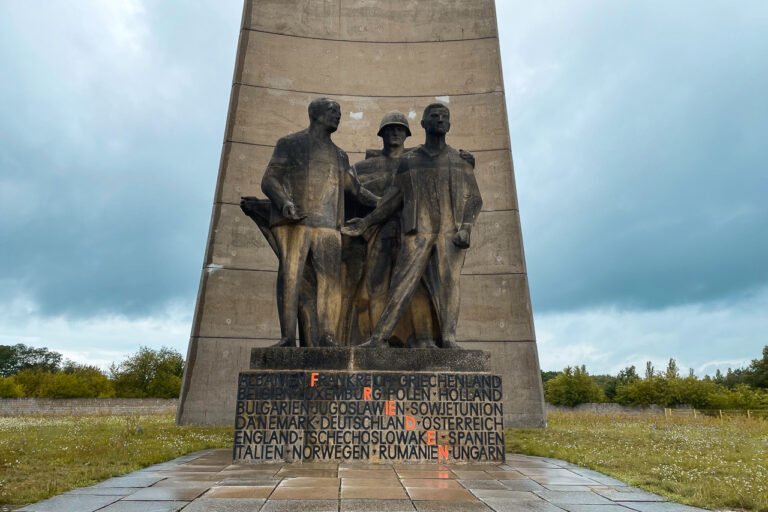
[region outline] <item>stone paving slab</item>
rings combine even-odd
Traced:
[[[184,510],[184,512],[250,512],[259,511],[263,506],[266,501],[265,499],[210,499],[203,497],[189,504]]]
[[[68,495],[60,495],[38,503],[21,508],[18,512],[93,512],[102,508],[121,499],[119,496]]]
[[[339,512],[415,512],[414,506],[411,500],[407,499],[401,500],[391,500],[355,499],[345,499],[340,502],[341,507]]]
[[[76,489],[44,501],[22,507],[18,512],[377,512],[692,512],[703,510],[669,502],[663,497],[637,489],[600,473],[554,459],[509,454],[504,465],[430,465],[426,464],[368,465],[356,463],[311,463],[307,464],[231,465],[231,450],[207,450],[155,465],[125,476],[112,478],[91,487]]]
[[[623,506],[615,504],[603,505],[586,505],[582,504],[566,505],[561,504],[559,507],[567,512],[634,512],[633,510]]]
[[[181,510],[190,503],[186,501],[136,501],[132,502],[128,501],[118,501],[98,511],[100,512],[177,512]]]
[[[418,512],[493,512],[491,508],[484,504],[479,502],[469,502],[451,503],[439,501],[418,501],[414,503]]]
[[[74,489],[64,494],[64,496],[69,495],[82,495],[105,496],[114,496],[123,497],[140,490],[142,488],[132,487],[107,487],[93,486],[91,487]]]

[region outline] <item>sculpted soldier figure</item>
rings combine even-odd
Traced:
[[[359,330],[363,332],[366,338],[371,335],[371,330],[380,317],[386,303],[392,271],[400,245],[400,220],[395,214],[384,222],[370,227],[364,234],[367,242],[361,287],[359,291],[360,301],[367,311],[358,318],[365,318],[367,322],[360,321]],[[367,150],[366,159],[352,166],[352,173],[367,190],[381,198],[394,183],[396,171],[405,150],[405,139],[411,136],[411,130],[406,117],[399,112],[388,112],[382,117],[377,135],[381,138],[384,146],[382,150]],[[403,342],[411,336],[410,319],[407,319],[407,328],[398,333]],[[357,207],[358,216],[363,216],[371,212],[373,208]],[[427,336],[431,338],[431,321],[426,324]]]
[[[444,104],[434,103],[425,108],[421,123],[426,133],[425,144],[402,156],[393,183],[374,211],[364,218],[350,220],[342,232],[352,236],[363,234],[370,226],[383,222],[396,212],[400,212],[400,247],[392,277],[386,304],[368,342],[363,345],[369,347],[388,346],[388,340],[401,317],[408,307],[419,282],[425,283],[439,323],[440,343],[443,348],[460,348],[456,341],[456,327],[459,310],[459,279],[465,256],[465,250],[469,247],[471,230],[482,206],[482,201],[475,177],[471,157],[462,154],[446,144],[445,138],[450,128],[450,111]]]
[[[316,339],[304,341],[319,346],[335,346],[338,333],[341,304],[341,239],[340,228],[343,222],[345,188],[353,189],[373,205],[377,199],[363,190],[348,171],[349,165],[347,154],[332,142],[331,134],[337,130],[341,116],[339,103],[327,98],[319,98],[311,102],[308,108],[310,123],[309,128],[279,139],[262,181],[262,190],[271,202],[270,219],[270,230],[274,237],[279,261],[278,280],[278,310],[281,329],[281,339],[277,346],[296,347],[296,329],[299,297],[307,265],[315,277],[317,321]]]

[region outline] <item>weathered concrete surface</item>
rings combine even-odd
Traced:
[[[540,374],[534,374],[529,370],[534,366],[538,367],[538,355],[535,341],[501,342],[463,342],[462,347],[487,351],[491,353],[491,373],[501,375],[502,381],[504,416],[504,422],[506,426],[520,427],[539,426],[543,418],[539,412],[542,402],[540,394]]]
[[[334,141],[349,154],[351,163],[363,159],[365,149],[381,147],[376,133],[381,115],[394,109],[406,113],[417,128],[423,107],[437,99],[450,105],[452,125],[447,141],[454,147],[469,150],[476,156],[476,175],[484,202],[462,275],[462,298],[458,334],[463,346],[491,351],[493,371],[502,375],[505,389],[505,421],[514,426],[544,426],[545,415],[511,157],[493,0],[393,0],[385,2],[362,0],[246,0],[210,233],[193,327],[178,417],[179,423],[231,424],[238,371],[247,370],[251,348],[272,345],[279,335],[274,289],[278,262],[253,223],[238,211],[240,195],[261,197],[260,180],[278,137],[306,127],[308,102],[319,96],[331,96],[341,104],[343,117]],[[405,144],[411,148],[423,142],[419,129]]]
[[[385,44],[299,38],[251,31],[244,31],[240,51],[245,55],[238,73],[241,84],[264,87],[308,91],[322,91],[326,94],[340,95],[353,93],[372,97],[382,93],[381,82],[387,83],[386,93],[393,96],[432,96],[435,82],[440,80],[442,92],[447,95],[494,92],[503,90],[500,76],[487,73],[487,69],[498,65],[498,46],[495,39],[482,39],[463,41]],[[406,80],[392,82],[391,77],[393,68],[412,71]],[[455,61],[466,64],[458,74],[452,65]],[[307,75],[304,70],[309,69],[319,70],[316,74]],[[359,69],[366,69],[366,73],[360,73]]]
[[[189,345],[187,359],[187,367],[194,367],[194,371],[185,373],[185,388],[183,408],[180,402],[181,421],[186,424],[229,425],[234,424],[237,385],[239,373],[250,369],[250,356],[252,348],[263,348],[274,344],[276,339],[209,338],[193,337]]]
[[[451,111],[451,130],[446,141],[455,148],[472,151],[509,149],[508,128],[505,113],[504,97],[502,91],[454,96],[438,94],[432,96],[373,96],[359,97],[347,95],[330,95],[341,105],[342,119],[338,130],[333,136],[334,142],[349,153],[364,153],[366,149],[381,146],[376,136],[381,117],[387,112],[398,110],[406,114],[417,127],[425,106],[437,100],[448,101]],[[271,146],[275,144],[280,134],[294,133],[307,127],[307,106],[311,100],[327,93],[321,92],[302,92],[244,85],[235,85],[233,89],[228,130],[226,136],[227,141]],[[422,137],[418,135],[407,140],[407,146],[423,143]]]
[[[489,38],[496,38],[496,22],[493,2],[486,0],[438,0],[420,1],[417,9],[415,0],[362,1],[356,0],[327,0],[320,2],[313,0],[262,0],[246,3],[243,21],[243,28],[311,38],[346,40],[344,41],[401,42],[437,41]],[[287,16],[288,8],[293,16]]]

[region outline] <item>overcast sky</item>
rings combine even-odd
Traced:
[[[612,372],[650,360],[661,366],[671,357],[700,374],[748,363],[768,342],[768,3],[764,1],[638,0],[497,0],[501,49],[526,254],[542,369],[553,370],[584,363],[592,373]],[[171,346],[185,354],[203,256],[227,110],[242,1],[78,0],[0,0],[0,344],[24,343],[52,348],[75,360],[106,366],[143,346]]]

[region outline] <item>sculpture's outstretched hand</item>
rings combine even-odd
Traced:
[[[297,210],[296,206],[292,203],[289,202],[284,205],[282,209],[282,213],[285,218],[296,221],[300,220],[304,218]]]
[[[469,248],[470,244],[470,235],[468,231],[464,229],[460,229],[454,236],[453,239],[453,244],[462,249]]]
[[[369,226],[364,218],[353,218],[348,221],[341,229],[341,233],[348,236],[362,236]]]
[[[241,197],[240,205],[241,209],[246,215],[250,215],[254,208],[257,198],[248,196],[249,197]]]

